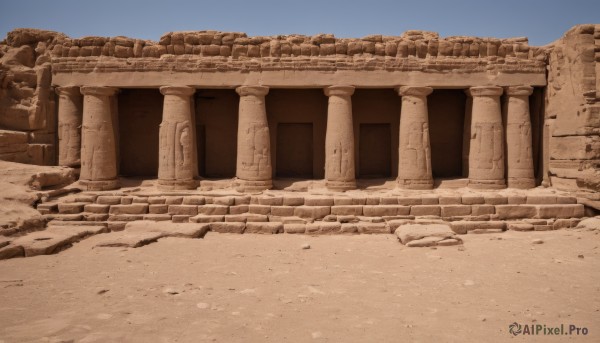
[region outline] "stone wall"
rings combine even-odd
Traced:
[[[51,61],[49,48],[53,46],[58,39],[65,39],[65,35],[55,32],[30,29],[17,29],[9,33],[5,41],[0,42],[0,159],[10,161],[41,165],[50,165],[55,164],[55,146],[57,138],[56,105],[54,92],[51,86]]]
[[[571,29],[560,39],[552,44],[549,56],[548,77],[548,85],[546,95],[546,126],[549,149],[549,164],[550,182],[553,187],[570,191],[579,191],[581,195],[600,201],[600,159],[600,81],[600,64],[596,63],[600,60],[600,25],[580,25]]]

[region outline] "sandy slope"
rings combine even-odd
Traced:
[[[570,338],[576,341],[600,342],[600,231],[561,230],[552,232],[507,232],[500,234],[464,235],[464,247],[410,248],[402,246],[393,235],[366,235],[354,236],[234,235],[210,233],[203,239],[167,238],[138,249],[91,248],[103,235],[92,237],[57,255],[0,261],[0,342],[59,342],[73,340],[77,342],[309,342],[314,341],[347,342],[429,341],[446,342],[471,341],[500,342],[512,339],[508,331],[509,323],[586,326],[589,331],[587,336],[569,337],[519,336],[516,341],[557,341]],[[310,243],[311,250],[300,249],[303,243]],[[544,244],[532,244],[535,239],[542,239]]]

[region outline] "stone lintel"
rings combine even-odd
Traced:
[[[55,90],[56,94],[61,95],[73,97],[74,96],[81,96],[82,94],[79,86],[64,86],[60,87],[56,87]]]
[[[99,86],[83,86],[80,88],[81,94],[86,95],[107,96],[111,96],[117,93],[118,89],[118,88],[113,87]]]

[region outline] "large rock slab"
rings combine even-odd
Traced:
[[[596,230],[600,230],[600,216],[596,216],[598,217],[594,217],[582,220],[576,227],[578,229]]]
[[[461,244],[462,240],[452,230],[449,225],[443,224],[406,224],[398,227],[395,231],[396,236],[397,236],[402,244],[411,247],[420,247],[440,245],[448,245]]]
[[[155,221],[133,221],[135,222],[130,222],[125,225],[125,231],[132,233],[135,232],[155,232],[164,234],[165,237],[175,237],[198,238],[203,238],[210,228],[209,223],[174,223],[166,221],[157,222]]]
[[[34,232],[15,239],[10,245],[23,247],[24,256],[27,257],[57,253],[69,247],[74,243],[86,237],[107,231],[106,226],[53,226],[44,231]]]

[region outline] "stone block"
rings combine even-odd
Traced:
[[[196,205],[169,205],[168,208],[168,213],[174,216],[177,215],[181,215],[194,216],[198,214],[198,206]]]
[[[120,231],[124,230],[125,226],[128,223],[124,221],[109,221],[108,223],[107,221],[107,226],[108,230],[112,232],[116,231]]]
[[[86,204],[84,207],[84,211],[88,213],[90,213],[105,214],[109,212],[110,205],[97,204]]]
[[[495,212],[499,219],[503,220],[510,219],[515,219],[532,218],[536,217],[537,213],[537,208],[533,205],[496,205],[495,208]]]
[[[271,214],[275,216],[294,216],[294,211],[295,207],[291,206],[272,206],[271,209]]]
[[[183,197],[181,196],[168,196],[166,197],[165,198],[165,204],[170,205],[178,205],[182,204],[183,200]]]
[[[228,212],[228,206],[220,205],[200,205],[202,206],[198,206],[198,214],[209,215],[226,215]]]
[[[359,216],[363,214],[363,206],[357,205],[342,205],[338,206],[332,206],[331,209],[331,214],[336,215],[352,215]]]
[[[86,194],[79,194],[74,197],[75,202],[91,203],[95,202],[97,197],[96,195]]]
[[[251,202],[251,196],[238,196],[234,197],[234,205],[249,205]]]
[[[508,204],[508,200],[507,197],[501,196],[493,196],[489,195],[491,196],[484,196],[484,200],[485,204],[494,205],[501,205]]]
[[[533,225],[535,231],[549,231],[553,230],[553,225],[546,224],[544,225]]]
[[[460,196],[441,196],[439,199],[439,204],[442,205],[460,205],[462,202],[462,200]],[[443,206],[442,208],[442,213],[443,211]]]
[[[495,214],[495,206],[493,205],[471,205],[471,215],[473,216],[490,215]]]
[[[153,205],[149,205],[149,213],[152,214],[164,214],[168,213],[168,209],[169,205],[163,204],[151,204]]]
[[[433,196],[426,196],[428,195],[421,197],[421,204],[424,205],[435,205],[439,204],[439,197],[437,196],[431,195]]]
[[[304,205],[304,197],[300,196],[284,196],[283,199],[283,205],[286,206],[300,206]]]
[[[471,195],[463,195],[461,198],[461,203],[465,205],[471,205],[480,204],[484,204],[484,198],[483,196]]]
[[[187,197],[184,197],[182,201],[182,204],[185,205],[196,205],[196,206],[205,204],[205,197],[201,196],[191,196]]]
[[[397,204],[405,206],[414,205],[419,205],[423,204],[423,200],[422,198],[412,197],[398,197],[397,200]],[[435,199],[436,203],[440,200],[437,197],[433,199]]]
[[[233,215],[225,215],[225,221],[228,222],[266,222],[268,221],[268,217],[267,215],[248,213],[243,213],[245,214]]]
[[[107,213],[83,213],[83,219],[86,221],[91,221],[95,222],[104,221],[108,220],[109,216],[109,214]]]
[[[375,223],[363,222],[362,222],[355,223],[359,233],[364,234],[388,234],[392,233],[390,226],[385,223]]]
[[[387,216],[408,215],[410,212],[410,206],[392,205],[364,205],[363,208],[363,215],[367,217],[380,217]]]
[[[556,200],[557,200],[556,204],[577,204],[577,199],[576,197],[568,196],[557,196]]]
[[[563,204],[559,205],[537,205],[538,213],[538,218],[580,218],[584,216],[584,205],[580,204]]]
[[[198,223],[205,223],[220,222],[224,222],[224,215],[209,215],[199,214],[199,215],[189,218],[190,223],[191,222]]]
[[[301,234],[305,233],[306,229],[306,224],[300,223],[284,223],[283,226],[284,232],[290,234]]]
[[[380,203],[380,197],[376,196],[367,196],[365,200],[365,205],[379,205]]]
[[[271,206],[267,205],[249,205],[248,210],[249,213],[267,215],[271,213]]]
[[[519,231],[532,231],[535,229],[534,228],[533,224],[527,223],[520,222],[516,223],[507,223],[507,228],[508,230]]]
[[[229,213],[235,215],[237,214],[248,213],[249,209],[249,205],[235,205],[229,207]]]
[[[111,214],[109,217],[108,221],[119,221],[126,222],[139,220],[143,220],[143,214]]]
[[[244,233],[267,234],[275,234],[284,232],[284,227],[282,223],[270,222],[247,222],[246,227]]]
[[[188,223],[191,216],[189,215],[173,215],[171,219],[172,222],[175,223]]]
[[[58,212],[61,214],[75,214],[83,212],[85,204],[87,203],[59,203],[58,206]]]
[[[341,206],[354,205],[354,203],[353,198],[347,197],[334,197],[334,205],[337,206]]]
[[[148,203],[149,198],[147,197],[133,197],[132,203],[143,203],[148,204],[149,202]]]
[[[328,206],[306,206],[297,206],[294,210],[294,215],[303,218],[320,219],[330,214],[331,208]]]
[[[143,220],[158,221],[170,221],[172,218],[172,216],[168,214],[147,214],[143,216]]]
[[[505,230],[506,226],[505,222],[501,221],[454,221],[450,223],[450,225],[453,231],[458,234],[464,234],[468,233],[472,231],[483,232],[494,232],[496,231],[501,232]]]
[[[528,195],[527,198],[526,204],[556,204],[557,202],[556,196],[550,195]]]
[[[581,220],[578,218],[572,218],[568,219],[556,219],[553,224],[553,229],[556,230],[560,229],[573,228],[577,226]]]
[[[155,204],[165,204],[166,200],[164,197],[149,197],[148,199],[148,203],[152,205]]]
[[[58,204],[54,203],[40,203],[42,204],[38,204],[36,208],[41,214],[45,214],[58,213]]]
[[[334,202],[333,198],[329,197],[306,197],[304,200],[304,205],[309,206],[333,206]]]
[[[525,204],[527,200],[527,196],[508,196],[507,199],[507,203],[512,205],[512,204],[516,205],[517,204]]]
[[[443,205],[445,206],[441,206],[441,216],[444,217],[465,216],[467,216],[471,214],[471,206],[467,205]]]
[[[306,224],[306,234],[333,234],[341,232],[341,223],[337,222],[313,222],[315,223]]]
[[[380,198],[380,204],[383,205],[397,205],[399,204],[399,200],[398,197],[394,196],[383,196],[381,197]]]
[[[279,206],[283,205],[283,197],[277,196],[272,197],[262,196],[263,197],[258,197],[258,203],[259,205],[272,206]]]
[[[441,214],[441,207],[438,205],[416,205],[410,207],[410,215],[417,216],[440,216]]]
[[[213,197],[212,200],[212,204],[217,205],[230,206],[234,205],[235,201],[235,198],[231,196],[224,196],[220,197]]]
[[[210,230],[214,232],[223,233],[233,233],[242,234],[244,231],[246,223],[236,222],[211,222],[210,225]]]
[[[145,204],[131,204],[129,205],[115,205],[111,206],[109,212],[111,215],[130,214],[135,214],[133,215],[142,214],[147,214],[149,209],[149,205]]]
[[[127,196],[123,196],[125,197],[121,197],[121,204],[124,205],[129,205],[133,203],[133,197]]]

